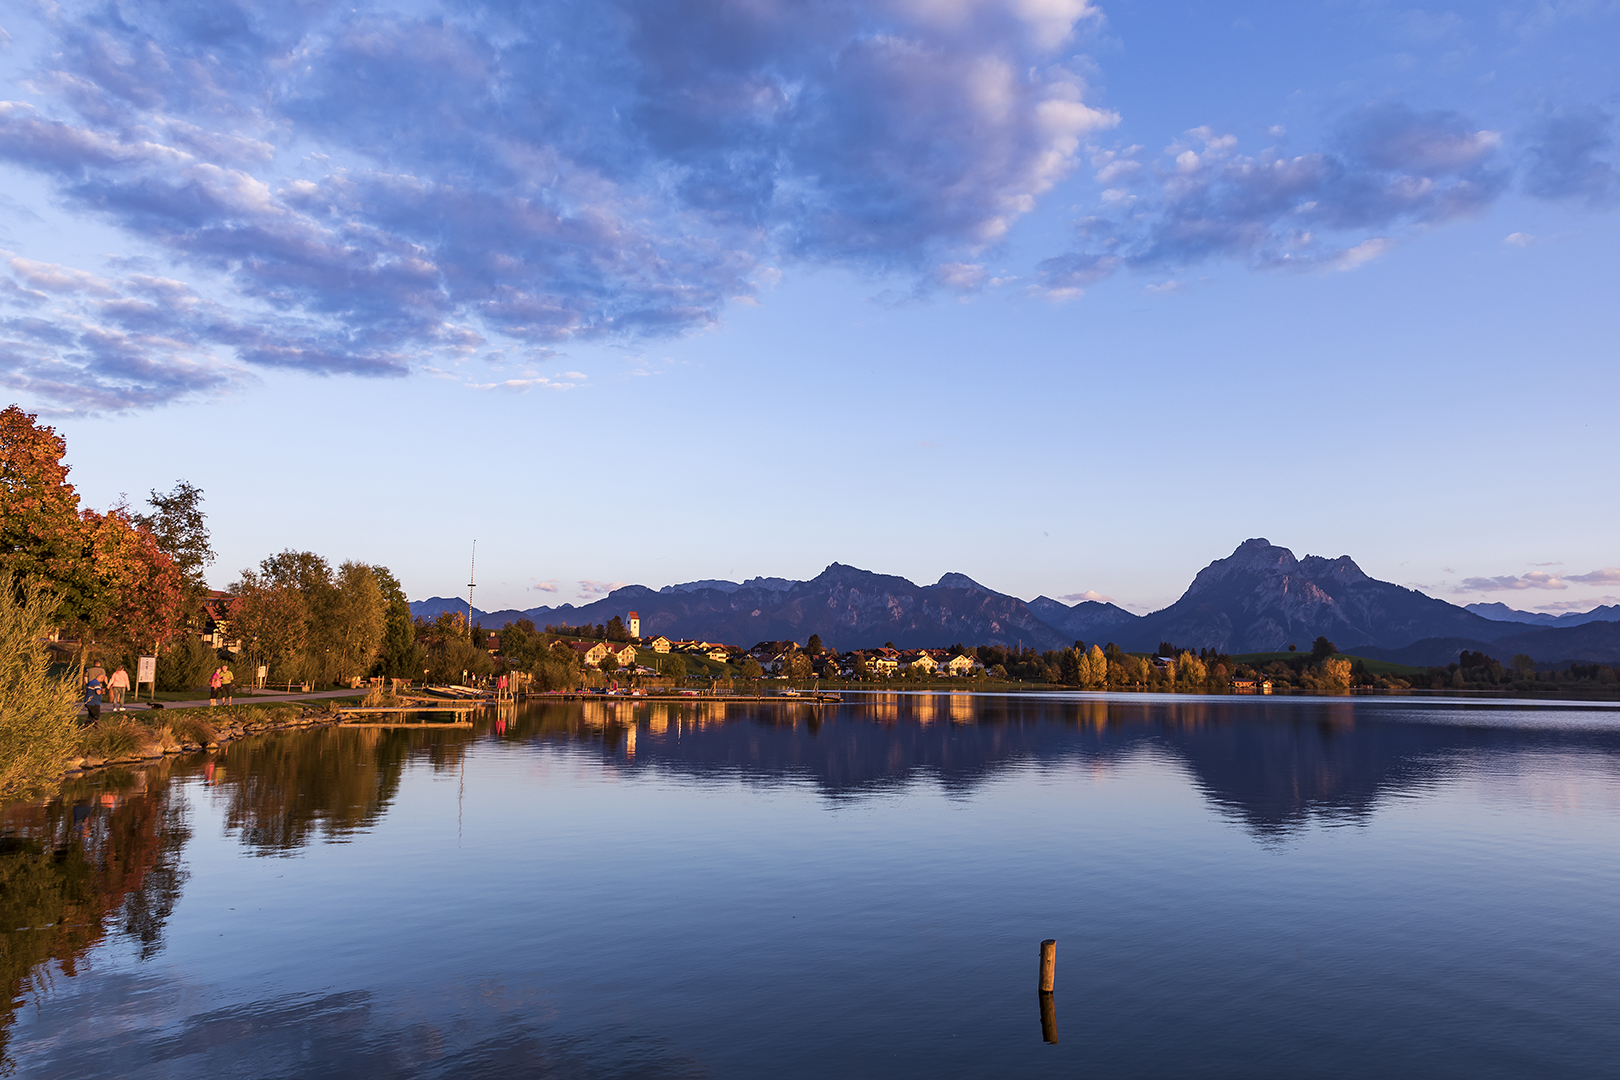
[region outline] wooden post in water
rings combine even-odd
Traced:
[[[1055,955],[1056,943],[1055,939],[1046,939],[1040,943],[1040,957],[1039,990],[1043,993],[1053,993],[1055,980]]]

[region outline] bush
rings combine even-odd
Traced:
[[[166,692],[184,692],[206,687],[212,672],[218,663],[217,653],[197,637],[188,634],[159,655],[156,669],[157,689]]]
[[[203,746],[212,741],[217,741],[218,733],[214,726],[193,710],[180,710],[170,717],[167,724],[177,740],[183,743],[193,743]]]
[[[49,656],[44,644],[55,613],[56,601],[39,583],[0,579],[0,799],[23,798],[56,779],[77,743],[77,695],[75,682],[49,675]]]
[[[97,727],[89,729],[80,740],[79,751],[83,756],[115,759],[129,756],[138,748],[151,740],[151,735],[145,727],[136,721],[127,718],[114,721],[105,721]]]

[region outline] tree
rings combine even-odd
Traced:
[[[1311,656],[1313,661],[1320,661],[1339,652],[1337,646],[1324,636],[1318,636],[1313,644]]]
[[[58,617],[79,621],[91,612],[97,600],[97,584],[92,566],[84,559],[83,524],[78,513],[79,499],[74,487],[66,480],[70,468],[61,461],[66,452],[66,442],[49,427],[35,424],[36,417],[13,405],[0,412],[0,573],[10,582],[16,602],[21,603],[30,582],[40,582],[58,602]]]
[[[616,615],[609,620],[605,628],[605,640],[620,642],[629,641],[629,636],[621,618]]]
[[[1060,673],[1063,684],[1070,686],[1079,687],[1084,685],[1084,678],[1082,672],[1082,665],[1085,661],[1085,655],[1077,648],[1063,649],[1060,658]],[[1090,664],[1085,664],[1088,669]]]
[[[331,656],[332,674],[339,681],[350,679],[369,670],[381,647],[386,630],[387,608],[378,580],[370,567],[356,562],[345,562],[340,566],[334,585],[331,614],[332,632]]]
[[[386,567],[372,565],[371,570],[379,585],[386,607],[384,635],[376,665],[376,673],[384,677],[403,678],[419,678],[422,672],[421,653],[415,642],[414,624],[405,594],[398,580]]]
[[[822,641],[818,634],[813,633],[809,638],[806,647],[806,651],[813,656],[820,655],[824,650]]]
[[[40,581],[22,582],[13,579],[0,586],[0,801],[28,796],[43,783],[53,780],[68,759],[76,742],[77,697],[72,683],[49,675],[49,656],[43,644],[49,634],[57,603]]]
[[[1097,689],[1108,685],[1109,663],[1102,649],[1094,644],[1085,655],[1080,671],[1082,686],[1088,689]]]
[[[1184,650],[1177,658],[1176,665],[1176,673],[1183,684],[1189,688],[1201,688],[1204,684],[1207,677],[1207,669],[1203,661]]]
[[[272,681],[290,682],[303,677],[299,664],[308,639],[308,611],[303,596],[294,586],[276,581],[266,574],[248,570],[231,586],[232,602],[231,609],[235,632],[242,643],[244,659],[255,666],[262,664],[268,667]]]
[[[763,676],[763,670],[755,657],[750,654],[745,654],[737,666],[738,674],[745,678],[757,680]]]
[[[102,515],[88,510],[81,515],[88,550],[86,555],[96,579],[95,603],[80,609],[86,626],[102,641],[109,639],[127,647],[124,651],[135,653],[153,650],[153,655],[167,645],[183,624],[186,603],[184,583],[179,569],[148,530],[137,527],[122,506]]]
[[[173,560],[182,578],[189,609],[187,615],[195,615],[209,589],[203,571],[216,560],[201,507],[203,491],[185,480],[179,480],[171,492],[162,495],[154,489],[149,492],[148,504],[153,512],[148,515],[134,515],[133,522],[153,534],[160,549]]]

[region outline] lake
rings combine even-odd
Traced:
[[[885,693],[835,706],[611,702],[531,704],[468,729],[330,729],[259,736],[207,754],[72,781],[52,804],[8,807],[0,843],[0,933],[11,1000],[0,1034],[6,1063],[22,1077],[1098,1077],[1611,1077],[1620,1058],[1620,712],[1612,708],[1495,701]],[[1038,944],[1057,939],[1057,977],[1046,1034],[1036,987]]]

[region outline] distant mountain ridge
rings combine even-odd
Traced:
[[[1213,647],[1233,654],[1310,646],[1317,636],[1327,636],[1343,651],[1386,657],[1450,655],[1443,660],[1406,660],[1410,663],[1450,663],[1462,648],[1529,654],[1539,662],[1620,660],[1620,621],[1588,620],[1586,635],[1569,636],[1577,627],[1562,623],[1548,628],[1491,618],[1404,587],[1368,577],[1349,556],[1300,558],[1264,539],[1250,539],[1203,569],[1176,603],[1143,617],[1099,600],[1068,605],[1043,595],[1029,602],[987,588],[962,573],[947,573],[930,586],[833,562],[811,581],[758,577],[740,583],[710,579],[652,588],[630,584],[592,603],[494,611],[474,609],[474,618],[490,630],[523,617],[537,624],[598,624],[637,610],[643,634],[748,645],[761,640],[804,640],[816,633],[827,647],[843,650],[893,643],[900,648],[939,647],[957,642],[1052,649],[1073,644],[1114,642],[1129,651],[1150,652],[1164,641],[1191,648]],[[466,611],[466,600],[436,597],[411,603],[412,614],[433,617],[444,611]]]
[[[1557,615],[1516,610],[1501,602],[1483,603],[1466,604],[1465,609],[1486,618],[1499,621],[1546,627],[1570,627],[1598,621],[1620,621],[1620,604],[1600,606],[1585,612],[1565,612]]]

